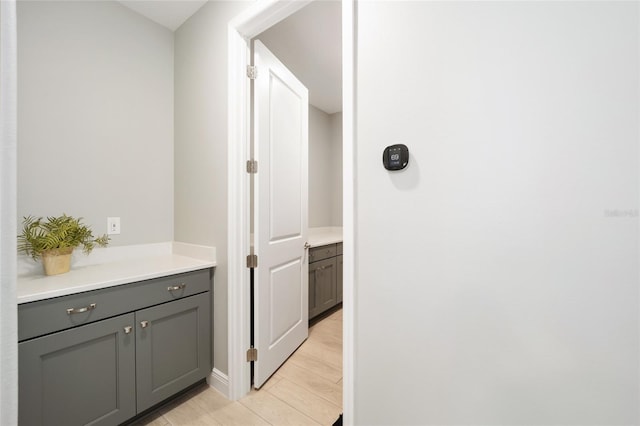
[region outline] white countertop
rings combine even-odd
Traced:
[[[216,266],[215,253],[215,248],[207,248],[203,251],[201,246],[193,246],[179,243],[180,247],[168,242],[167,248],[155,246],[146,256],[144,250],[137,250],[138,257],[125,259],[114,257],[112,261],[106,261],[96,264],[88,264],[72,265],[72,269],[68,273],[52,276],[46,276],[41,272],[19,276],[17,284],[17,303],[19,304],[93,290],[191,271],[209,268]],[[132,255],[129,249],[126,254]]]
[[[343,241],[342,227],[316,227],[312,228],[309,228],[308,237],[308,241],[311,247],[315,247],[330,244],[339,243]]]

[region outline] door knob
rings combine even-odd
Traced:
[[[132,331],[132,326],[125,326],[124,329],[124,333],[126,334],[130,334]]]
[[[147,328],[149,324],[149,322],[145,320],[146,321],[141,321],[140,324],[141,328]]]

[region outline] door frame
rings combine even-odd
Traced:
[[[250,317],[249,306],[250,273],[245,258],[250,250],[250,182],[245,163],[249,159],[251,138],[250,119],[251,96],[249,80],[246,76],[246,68],[250,63],[250,40],[262,32],[309,4],[312,0],[260,0],[229,22],[228,29],[228,249],[227,255],[228,273],[228,379],[227,397],[235,401],[250,392],[250,365],[246,360],[246,351],[249,347],[250,335]],[[340,0],[342,5],[343,153],[343,250],[344,256],[343,327],[343,407],[345,424],[353,424],[355,346],[354,341],[355,295],[354,258],[355,211],[354,207],[355,147],[355,14],[356,0]]]

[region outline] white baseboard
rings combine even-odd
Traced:
[[[227,375],[218,370],[219,369],[214,368],[208,378],[207,381],[209,385],[217,390],[222,393],[225,397],[229,399],[230,394],[229,393],[229,379]]]

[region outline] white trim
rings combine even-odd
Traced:
[[[250,62],[249,40],[261,32],[308,4],[309,0],[261,0],[230,22],[228,33],[228,69],[229,89],[228,96],[228,158],[229,162],[228,177],[228,312],[229,358],[228,397],[233,400],[241,398],[250,391],[250,365],[243,360],[249,341],[249,271],[244,265],[243,259],[249,252],[249,193],[248,176],[243,169],[249,153],[249,114],[250,98],[246,67]],[[343,197],[345,274],[344,279],[344,374],[343,396],[344,424],[353,424],[354,398],[354,357],[355,301],[354,271],[355,165],[355,81],[355,0],[342,0],[343,48],[343,168],[344,190]],[[237,101],[244,98],[244,103]]]
[[[227,395],[229,392],[229,380],[227,375],[223,373],[218,369],[214,368],[210,374],[207,379],[207,383],[212,387],[219,391],[224,395]]]
[[[249,299],[250,274],[243,261],[244,257],[249,254],[250,245],[249,236],[249,186],[248,175],[243,168],[249,153],[249,124],[248,115],[249,95],[248,84],[245,72],[249,61],[249,52],[246,40],[238,31],[234,23],[230,23],[228,30],[228,164],[228,255],[227,259],[228,271],[228,366],[229,376],[227,397],[235,401],[248,393],[250,385],[250,365],[242,360],[249,346],[249,304],[244,302]]]
[[[249,81],[246,77],[246,67],[250,62],[249,40],[258,34],[301,8],[309,2],[296,0],[290,1],[263,0],[258,2],[230,22],[228,30],[229,59],[228,70],[229,87],[228,100],[228,155],[229,161],[228,178],[228,354],[229,388],[227,396],[233,400],[239,399],[250,391],[250,364],[244,361],[246,351],[249,347],[249,329],[250,323],[249,300],[250,273],[243,261],[250,249],[249,177],[244,168],[250,152],[250,92]],[[244,102],[237,101],[244,98]]]
[[[17,424],[18,418],[18,347],[16,289],[17,291],[17,251],[16,246],[17,216],[16,212],[17,196],[17,33],[16,0],[0,1],[0,367],[0,424],[5,425]]]
[[[355,425],[355,373],[356,347],[355,343],[356,321],[356,297],[357,293],[355,271],[356,258],[355,253],[355,227],[356,207],[355,198],[356,178],[356,133],[355,120],[357,104],[356,97],[357,90],[356,83],[356,5],[356,0],[342,0],[342,35],[343,123],[343,282],[343,425]]]
[[[301,9],[314,0],[260,0],[255,3],[253,7],[250,8],[230,22],[230,26],[234,28],[245,40],[249,40]]]

